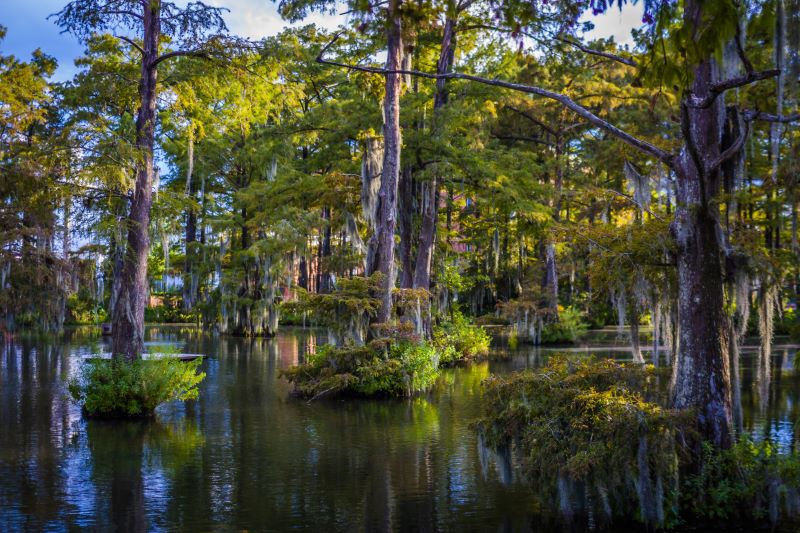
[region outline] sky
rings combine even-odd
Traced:
[[[0,0],[0,25],[7,27],[6,39],[0,45],[0,52],[13,55],[26,61],[37,47],[58,60],[59,67],[54,77],[55,81],[63,81],[72,77],[76,70],[73,61],[83,53],[83,47],[72,35],[62,34],[52,19],[48,20],[48,15],[58,12],[67,0]],[[254,39],[276,34],[289,24],[280,19],[275,3],[270,0],[205,0],[210,4],[228,8],[230,12],[224,15],[231,33]],[[643,1],[635,5],[627,4],[622,11],[614,8],[601,15],[585,17],[596,25],[589,38],[613,36],[618,43],[630,43],[630,30],[641,25]],[[305,20],[302,24],[313,23],[331,29],[345,21],[345,17],[325,16],[315,14]]]

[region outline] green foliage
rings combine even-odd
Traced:
[[[562,357],[554,357],[543,369],[515,373],[507,377],[490,377],[485,382],[483,417],[477,425],[486,442],[495,449],[511,448],[520,457],[526,474],[535,485],[555,488],[559,480],[584,483],[586,490],[604,492],[611,508],[625,516],[634,515],[639,498],[633,487],[640,474],[666,484],[676,476],[677,451],[674,436],[680,417],[646,398],[656,396],[654,371],[620,364],[611,360],[585,360],[574,362]],[[642,460],[646,461],[648,471],[644,472]]]
[[[162,304],[155,306],[145,308],[145,321],[155,323],[191,323],[196,321],[196,313],[192,311],[186,311],[179,307],[171,305],[166,305]]]
[[[96,302],[82,298],[77,293],[69,296],[66,303],[67,309],[67,313],[66,322],[73,324],[95,324],[103,322],[107,320],[107,313],[105,309],[97,306]]]
[[[528,480],[541,489],[542,497],[556,499],[567,486],[587,491],[598,505],[601,518],[632,517],[667,528],[689,522],[762,524],[768,519],[774,525],[783,513],[796,517],[800,479],[800,454],[779,454],[775,445],[767,441],[755,443],[745,434],[727,451],[702,442],[699,455],[687,443],[698,442],[692,413],[665,409],[664,374],[651,367],[629,366],[609,360],[572,361],[558,356],[542,369],[515,373],[507,377],[489,377],[485,382],[483,416],[476,426],[490,448],[510,451],[517,457]]]
[[[430,344],[401,341],[388,345],[382,342],[374,342],[367,346],[356,347],[352,346],[340,347],[324,345],[304,363],[281,371],[281,375],[293,383],[297,394],[313,399],[342,393],[365,396],[383,396],[404,397],[428,390],[435,382],[439,375],[439,358],[436,348]]]
[[[574,343],[580,339],[586,332],[588,328],[588,324],[584,321],[583,314],[578,310],[572,307],[567,307],[559,312],[558,321],[545,324],[542,330],[541,339],[543,344],[555,344]]]
[[[752,523],[762,523],[767,519],[774,524],[779,518],[778,513],[785,508],[791,515],[797,504],[797,489],[800,485],[800,456],[796,453],[780,454],[775,445],[767,441],[755,442],[747,435],[743,435],[731,449],[721,451],[706,442],[703,446],[698,472],[687,476],[681,485],[681,503],[685,513],[696,519],[715,520],[728,522],[741,521]]]
[[[454,312],[451,319],[434,328],[433,335],[433,343],[440,351],[440,360],[442,364],[452,364],[459,361],[475,359],[480,356],[484,356],[488,353],[491,339],[488,333],[481,327],[472,325],[466,317],[460,312]]]
[[[104,360],[96,359],[84,362],[79,374],[68,383],[68,389],[74,400],[82,405],[84,412],[91,416],[110,417],[132,417],[151,416],[158,405],[175,400],[188,400],[198,398],[198,385],[206,375],[198,371],[202,358],[187,363],[171,357],[157,359],[128,362],[120,359]]]
[[[380,289],[382,275],[378,272],[369,277],[342,278],[337,281],[337,287],[331,293],[313,293],[298,289],[298,302],[289,306],[296,316],[306,312],[308,317],[316,323],[328,326],[334,331],[341,344],[354,344],[359,345],[365,342],[370,318],[375,316],[380,305],[380,300],[374,296]]]

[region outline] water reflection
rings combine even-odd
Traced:
[[[2,349],[0,368],[0,531],[80,529],[146,531],[167,529],[336,530],[534,530],[552,526],[550,510],[540,509],[529,488],[481,452],[470,424],[479,414],[480,382],[490,374],[543,365],[555,351],[523,347],[510,358],[446,371],[430,395],[407,401],[304,402],[289,397],[289,385],[277,377],[278,370],[303,360],[325,336],[313,331],[289,331],[272,340],[209,337],[190,327],[149,327],[149,342],[176,343],[185,351],[208,354],[202,369],[207,373],[198,402],[173,403],[159,409],[158,420],[145,422],[86,421],[67,397],[63,382],[77,370],[83,357],[104,349],[103,340],[92,330],[74,330],[61,341],[23,340]],[[792,366],[795,351],[777,346],[772,358],[769,393],[762,396],[757,385],[757,354],[746,352],[741,359],[745,429],[776,441],[784,452],[796,448],[798,437],[794,429],[800,385]],[[626,358],[630,352],[614,351],[614,336],[599,344],[576,349],[575,357],[587,352]]]

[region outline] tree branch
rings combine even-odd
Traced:
[[[506,105],[505,107],[510,110],[527,119],[535,124],[540,127],[548,133],[554,137],[558,136],[557,132],[552,128],[543,122],[539,120],[525,111],[519,109],[515,107],[510,105]]]
[[[725,91],[775,77],[779,75],[781,71],[778,69],[769,69],[769,70],[754,72],[749,72],[743,76],[733,78],[715,83],[710,87],[708,95],[702,99],[698,99],[693,96],[686,102],[690,107],[704,109],[709,107]]]
[[[143,48],[134,41],[131,39],[127,37],[119,35],[115,35],[115,37],[127,43],[136,49],[143,57],[145,54],[145,52]]]
[[[363,72],[385,75],[394,74],[405,74],[430,79],[457,79],[475,82],[539,96],[560,102],[565,107],[584,118],[590,123],[604,130],[633,147],[656,158],[671,167],[674,162],[674,156],[649,142],[639,139],[604,120],[578,104],[566,95],[537,87],[514,83],[496,79],[489,79],[478,76],[454,72],[439,74],[410,70],[388,70],[383,68],[352,65],[325,59],[324,54],[341,35],[337,34],[320,52],[315,60],[319,63],[326,64]]]
[[[638,202],[631,196],[622,192],[607,188],[598,187],[597,189],[604,192],[611,193],[615,195],[623,198],[627,200],[634,205],[643,211],[647,213],[657,220],[664,221],[664,219],[646,207],[642,205]]]
[[[745,110],[744,112],[745,120],[750,121],[756,120],[761,121],[770,122],[787,123],[800,121],[800,113],[796,113],[791,115],[777,115],[754,110]]]
[[[556,40],[572,46],[585,53],[601,57],[615,61],[632,67],[636,67],[638,66],[637,62],[632,59],[622,57],[618,55],[603,51],[593,49],[573,40],[561,37],[556,37]]]
[[[200,49],[196,49],[194,50],[180,50],[168,52],[163,54],[159,56],[151,62],[150,67],[153,68],[163,61],[176,57],[195,57],[208,58],[208,52]]]
[[[750,120],[741,120],[741,114],[739,121],[740,123],[741,133],[733,144],[723,151],[717,159],[713,162],[708,170],[709,173],[713,173],[726,162],[740,152],[749,134]]]
[[[493,135],[496,139],[500,140],[519,141],[536,143],[541,144],[547,146],[553,146],[553,144],[536,137],[521,136],[509,135]]]
[[[753,72],[753,66],[746,54],[744,48],[742,30],[740,21],[737,25],[735,40],[737,54],[739,57],[747,73]]]

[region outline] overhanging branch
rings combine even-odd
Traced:
[[[768,122],[787,123],[800,121],[800,113],[796,113],[791,115],[779,115],[767,113],[755,110],[745,110],[744,115],[746,120],[751,121],[755,120]]]
[[[337,34],[320,52],[316,58],[316,62],[363,72],[382,75],[397,74],[410,75],[430,79],[456,79],[470,81],[539,96],[560,102],[565,107],[582,117],[595,126],[604,130],[633,147],[658,159],[670,167],[673,165],[674,156],[649,142],[639,139],[604,120],[580,105],[566,95],[538,87],[455,72],[438,74],[413,70],[388,70],[383,68],[355,65],[324,59],[324,54],[341,35]]]
[[[692,97],[687,103],[690,107],[704,109],[709,107],[724,92],[731,89],[748,85],[760,81],[773,78],[779,75],[781,71],[778,69],[763,70],[765,71],[749,72],[742,76],[718,82],[712,85],[709,90],[709,94],[703,98],[699,99]]]

